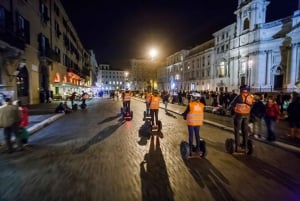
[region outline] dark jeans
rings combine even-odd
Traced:
[[[245,150],[247,150],[248,132],[249,115],[243,115],[235,114],[234,117],[234,130],[235,140],[236,150],[234,151],[238,151],[237,150],[240,145],[240,129],[242,134],[243,139],[242,144],[243,145],[245,146]]]
[[[149,115],[150,113],[150,103],[146,103],[146,114]]]
[[[267,130],[267,140],[272,141],[276,139],[276,137],[274,131],[275,119],[272,117],[265,116],[265,118],[264,118]]]
[[[12,134],[16,135],[15,136],[18,147],[18,148],[22,148],[23,144],[22,146],[21,138],[19,130],[19,122],[16,122],[18,123],[14,123],[12,126],[8,127],[5,127],[4,130],[4,134],[6,145],[8,149],[8,151],[12,151],[13,149],[12,143],[11,140]]]
[[[123,107],[124,110],[125,108],[125,112],[130,112],[130,101],[124,101],[123,104],[124,109]]]
[[[156,126],[158,125],[158,109],[150,109],[151,121],[152,125],[157,125]],[[154,123],[155,120],[155,124]]]
[[[195,134],[196,144],[196,151],[200,151],[200,126],[188,126],[189,138],[189,142],[190,154],[193,150],[193,140]]]

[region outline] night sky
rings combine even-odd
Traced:
[[[65,0],[61,1],[81,40],[86,49],[91,49],[95,52],[98,63],[106,63],[111,64],[112,68],[119,69],[125,66],[122,64],[132,58],[146,58],[150,47],[154,46],[160,51],[159,55],[163,58],[175,52],[185,48],[189,49],[206,41],[212,38],[212,34],[222,28],[234,22],[235,18],[234,12],[237,8],[238,0],[151,0],[87,0],[83,1]],[[267,22],[292,15],[294,10],[297,10],[297,0],[271,0],[267,12]]]

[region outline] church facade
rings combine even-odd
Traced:
[[[189,50],[181,50],[173,54],[166,58],[166,65],[158,71],[158,88],[161,90],[193,90],[226,91],[237,90],[240,85],[246,84],[250,86],[253,92],[270,92],[275,91],[286,92],[297,91],[300,86],[300,9],[296,10],[292,15],[285,18],[270,22],[266,22],[266,15],[267,7],[270,2],[265,0],[239,0],[237,8],[235,12],[236,18],[236,22],[225,27],[213,33],[213,39],[197,46]]]

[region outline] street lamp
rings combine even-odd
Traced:
[[[249,79],[248,77],[249,80],[248,85],[251,86],[251,72],[253,63],[252,59],[249,59],[248,61],[249,75]]]
[[[153,61],[156,56],[158,55],[158,52],[155,48],[151,48],[149,52],[150,57],[152,61]]]

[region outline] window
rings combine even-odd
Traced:
[[[30,42],[30,34],[29,21],[28,21],[22,16],[17,13],[17,19],[16,32],[17,36],[24,40],[24,43],[25,41],[28,45]]]
[[[41,18],[44,23],[47,23],[50,19],[48,13],[48,7],[44,4],[46,3],[40,2],[40,8]]]
[[[61,15],[60,14],[60,12],[59,8],[55,2],[54,4],[54,11],[57,16]]]
[[[243,30],[245,30],[249,29],[249,25],[250,23],[247,17],[244,21]]]
[[[47,37],[46,38],[44,34],[40,33],[39,36],[38,40],[39,42],[39,50],[41,54],[41,55],[45,56],[46,54],[46,50],[50,47],[49,43],[49,39]]]
[[[225,75],[225,63],[226,62],[222,61],[219,66],[218,73],[218,77],[224,77]]]
[[[62,33],[61,33],[59,25],[57,21],[55,19],[54,31],[55,29],[55,35],[59,38]]]

